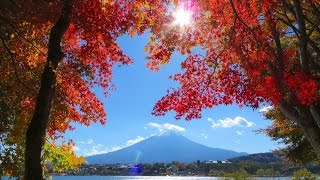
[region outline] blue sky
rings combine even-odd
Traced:
[[[220,106],[209,109],[203,111],[202,119],[189,121],[181,120],[177,121],[174,117],[174,113],[169,113],[163,117],[155,117],[151,115],[154,104],[165,94],[168,88],[178,86],[175,82],[169,80],[168,77],[179,71],[180,62],[184,59],[181,55],[175,54],[170,64],[163,66],[159,72],[153,72],[145,67],[147,54],[142,50],[148,41],[148,35],[145,35],[133,38],[126,36],[121,37],[118,41],[125,53],[134,59],[134,63],[128,66],[116,66],[113,72],[116,89],[109,97],[104,97],[97,87],[94,91],[104,104],[105,110],[108,115],[108,121],[106,125],[94,124],[88,127],[76,125],[76,130],[67,133],[65,137],[73,139],[76,144],[75,150],[77,154],[85,156],[113,151],[133,144],[158,133],[169,130],[177,131],[191,140],[210,147],[221,148],[243,152],[251,153],[266,152],[275,149],[279,146],[277,142],[272,141],[263,134],[258,134],[254,131],[266,127],[270,122],[264,119],[259,110],[254,110],[246,107],[240,108],[236,105],[228,106]]]

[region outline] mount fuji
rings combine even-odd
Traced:
[[[104,164],[127,163],[125,164],[134,163],[155,163],[159,162],[169,163],[173,161],[177,161],[186,163],[190,162],[194,162],[198,160],[202,161],[209,160],[224,160],[245,155],[248,153],[242,153],[218,148],[214,148],[208,147],[192,141],[182,135],[172,131],[153,136],[146,139],[135,144],[119,150],[103,154],[95,155],[86,157],[86,161],[90,164]]]

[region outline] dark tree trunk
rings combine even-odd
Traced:
[[[319,157],[320,155],[320,129],[317,123],[311,114],[311,113],[308,108],[301,113],[300,123],[300,127],[302,128],[305,135],[309,141],[311,145]]]
[[[316,105],[312,105],[309,107],[297,107],[299,116],[296,117],[298,121],[300,126],[311,145],[319,157],[320,155],[320,122],[319,117],[320,119],[319,109]],[[305,74],[311,74],[309,67],[313,63],[310,63],[310,57],[308,50],[308,44],[310,43],[309,38],[307,32],[305,15],[304,14],[302,5],[300,0],[294,0],[293,3],[296,18],[298,26],[299,36],[299,52],[300,56],[301,68]]]
[[[319,106],[315,105],[311,105],[310,107],[310,111],[313,117],[317,123],[317,124],[320,129],[320,110]]]
[[[286,117],[286,118],[290,119],[298,123],[301,129],[303,130],[304,134],[310,143],[316,153],[320,156],[320,129],[309,108],[308,107],[300,108],[298,110],[294,108],[285,102],[281,102],[279,108],[280,106],[280,110]]]
[[[31,122],[28,127],[26,134],[26,141],[25,164],[25,180],[40,180],[44,179],[43,172],[42,163],[41,163],[43,147],[45,142],[46,132],[49,121],[49,117],[51,109],[52,101],[55,93],[56,83],[56,71],[59,64],[64,58],[64,53],[62,52],[60,44],[63,37],[70,24],[72,11],[72,0],[63,0],[63,7],[59,18],[52,28],[50,33],[50,37],[48,45],[48,51],[47,60],[41,79],[41,83],[36,102],[36,106],[34,112]]]
[[[291,97],[293,95],[289,95],[285,86],[286,83],[282,74],[283,70],[283,58],[284,60],[279,33],[278,35],[276,27],[270,26],[272,30],[272,34],[275,41],[277,55],[276,60],[276,67],[273,71],[273,76],[277,82],[276,81],[277,86],[280,90],[283,97],[287,97],[279,104],[280,111],[284,114],[286,118],[297,122],[304,133],[304,135],[310,143],[315,152],[320,156],[320,116],[319,107],[315,105],[310,106],[310,107],[299,104],[296,99]],[[310,74],[309,67],[310,63],[309,59],[308,46],[308,37],[306,27],[305,18],[301,4],[300,0],[294,0],[292,5],[294,9],[287,9],[294,14],[296,19],[299,26],[298,31],[299,35],[298,40],[299,38],[299,52],[300,56],[301,68],[305,74]],[[293,94],[290,91],[289,94]]]

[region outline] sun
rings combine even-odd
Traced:
[[[189,25],[191,22],[191,11],[186,10],[182,8],[177,9],[173,14],[174,19],[175,17],[174,23],[175,25],[179,25],[180,27]]]

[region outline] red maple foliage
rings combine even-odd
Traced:
[[[316,1],[284,0],[286,1],[270,0],[257,1],[253,0],[244,1],[238,0],[222,0],[206,1],[188,0],[178,2],[187,10],[192,12],[192,22],[190,26],[178,27],[169,22],[173,20],[170,15],[158,20],[158,26],[152,29],[154,41],[150,41],[146,49],[150,53],[148,66],[155,70],[169,61],[172,53],[177,51],[188,56],[181,64],[182,72],[175,75],[171,78],[180,83],[180,87],[169,90],[167,95],[157,102],[152,113],[157,116],[163,115],[169,111],[175,111],[177,119],[184,118],[188,120],[201,117],[201,110],[223,104],[229,104],[236,103],[240,106],[249,106],[255,109],[262,104],[271,104],[280,108],[282,113],[299,124],[315,149],[320,155],[320,147],[319,84],[320,56],[319,37],[320,31],[317,25],[319,21],[320,4]]]
[[[112,68],[116,63],[127,64],[131,63],[132,59],[124,54],[116,41],[118,37],[127,34],[133,35],[141,34],[153,24],[161,16],[167,11],[168,1],[150,0],[61,0],[40,1],[36,0],[25,1],[19,0],[5,0],[0,3],[1,61],[0,71],[5,75],[0,77],[1,85],[1,104],[9,109],[4,118],[6,122],[13,124],[15,128],[11,130],[10,125],[6,124],[2,127],[7,135],[13,136],[19,134],[23,140],[26,130],[26,179],[42,179],[41,152],[47,131],[52,138],[60,137],[67,129],[72,130],[71,122],[75,122],[89,126],[91,122],[106,123],[107,117],[102,103],[91,90],[97,86],[101,87],[106,95],[114,88],[112,84]]]
[[[106,96],[114,87],[112,84],[112,68],[116,63],[127,64],[132,63],[132,59],[123,53],[116,41],[119,36],[128,33],[131,35],[138,34],[142,34],[166,9],[166,5],[165,1],[145,0],[147,1],[127,1],[123,0],[111,1],[93,1],[91,0],[79,1],[74,0],[72,14],[70,25],[67,30],[61,43],[63,51],[65,55],[64,59],[59,65],[57,73],[57,84],[56,93],[53,105],[53,110],[51,114],[52,120],[48,130],[51,135],[62,133],[68,129],[72,129],[70,122],[74,121],[88,126],[91,122],[100,122],[105,125],[107,118],[102,104],[92,91],[93,87],[97,86],[102,87]],[[60,1],[53,1],[49,3],[33,1],[28,2],[20,1],[9,2],[5,1],[2,11],[1,19],[3,35],[0,50],[3,54],[2,58],[15,63],[5,64],[0,67],[1,72],[9,72],[6,76],[2,77],[2,81],[7,83],[9,87],[17,87],[11,94],[21,94],[21,103],[23,111],[26,111],[31,114],[35,105],[36,93],[40,86],[39,81],[47,56],[47,46],[50,35],[50,30],[60,15],[62,4]],[[29,94],[25,93],[28,87],[30,92]],[[18,73],[19,77],[13,76],[14,73]],[[6,9],[5,2],[9,3]],[[9,97],[8,93],[3,97]]]

